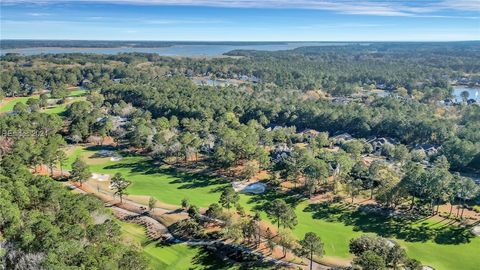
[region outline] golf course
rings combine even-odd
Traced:
[[[200,248],[196,247],[192,247],[182,244],[178,244],[167,246],[158,246],[158,241],[152,241],[147,238],[143,227],[139,225],[125,222],[121,222],[122,233],[126,242],[129,244],[137,246],[142,249],[142,253],[149,259],[151,269],[182,270],[192,269],[189,265],[194,263],[195,257],[199,255]]]
[[[449,220],[440,220],[436,218],[430,218],[412,222],[407,222],[403,220],[395,220],[355,211],[343,204],[312,204],[305,200],[297,201],[287,196],[284,200],[296,206],[298,225],[293,231],[298,238],[303,237],[306,232],[313,231],[321,237],[325,244],[325,262],[341,262],[352,257],[348,250],[349,240],[365,233],[374,233],[393,240],[402,245],[406,250],[408,255],[419,260],[425,265],[429,265],[437,269],[475,269],[480,263],[477,253],[480,248],[480,237],[473,237],[468,231],[457,229],[449,224]],[[210,204],[218,201],[222,189],[229,184],[218,179],[198,174],[179,172],[172,167],[162,166],[143,156],[122,154],[122,158],[118,161],[113,161],[107,158],[96,158],[95,155],[102,147],[87,147],[75,146],[67,151],[69,158],[66,164],[71,164],[77,156],[81,156],[90,166],[91,172],[112,175],[119,172],[132,183],[127,190],[130,195],[153,196],[160,202],[172,205],[179,205],[182,198],[188,199],[190,203],[202,207],[206,207]],[[168,259],[171,269],[180,269],[174,265],[182,265],[180,260],[191,260],[199,250],[183,246],[157,247],[151,244],[142,246],[145,253],[153,257],[154,264],[161,265]],[[260,209],[264,203],[274,199],[273,194],[268,192],[258,195],[241,195],[240,202],[248,212],[254,209]],[[127,223],[123,228],[142,242],[140,229],[133,225]],[[263,218],[266,219],[266,214],[262,213]]]
[[[44,113],[51,114],[59,114],[63,113],[66,109],[68,104],[72,102],[77,101],[86,93],[86,90],[77,88],[69,92],[66,98],[66,102],[62,104],[57,104],[53,106],[47,108],[43,110]],[[4,113],[12,111],[16,103],[22,103],[26,104],[30,98],[37,99],[39,98],[39,94],[34,96],[26,97],[18,97],[10,98],[6,100],[0,102],[0,113]]]

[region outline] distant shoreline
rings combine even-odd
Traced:
[[[129,40],[121,41],[84,40],[20,40],[6,39],[4,40],[0,40],[0,49],[4,50],[9,49],[38,48],[70,48],[74,49],[93,48],[97,49],[102,48],[158,48],[169,47],[177,45],[230,45],[237,46],[260,45],[282,45],[290,43],[320,43],[318,42],[297,42],[277,41],[273,42],[269,41],[193,41],[127,41]]]
[[[35,48],[62,48],[81,49],[90,48],[94,49],[123,48],[163,48],[178,45],[213,45],[236,46],[250,46],[273,45],[282,45],[303,43],[304,44],[313,43],[311,44],[332,43],[344,43],[348,44],[371,43],[450,43],[480,43],[480,40],[452,41],[367,41],[369,40],[361,41],[282,41],[157,41],[113,40],[45,40],[23,39],[0,39],[0,49],[3,50],[20,49]]]
[[[142,47],[139,45],[161,45],[159,44],[143,44],[129,45],[102,47],[93,47],[88,45],[75,47],[63,46],[40,46],[31,47],[1,48],[0,55],[15,54],[23,55],[58,54],[75,53],[98,54],[138,53],[151,53],[160,55],[173,57],[177,56],[182,57],[224,57],[226,53],[237,50],[253,50],[270,51],[289,50],[304,46],[348,45],[349,43],[334,44],[325,42],[319,43],[310,42],[306,43],[294,42],[290,43],[284,42],[279,42],[273,43],[269,42],[245,43],[209,42],[209,43],[192,42],[190,43],[162,44],[166,46],[158,46]],[[113,45],[121,45],[119,44],[110,44]]]

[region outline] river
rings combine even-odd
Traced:
[[[152,53],[156,53],[163,56],[175,56],[198,57],[210,57],[219,56],[227,52],[238,49],[249,50],[259,50],[270,51],[289,50],[305,46],[342,46],[350,43],[320,42],[286,42],[288,43],[268,44],[262,44],[244,45],[240,44],[236,45],[218,45],[214,44],[200,45],[174,45],[167,47],[145,48],[120,47],[114,48],[73,48],[51,47],[17,48],[19,49],[6,49],[0,50],[0,55],[4,55],[7,53],[18,53],[24,55],[53,54],[62,53],[85,53],[108,54],[115,54],[129,52]]]

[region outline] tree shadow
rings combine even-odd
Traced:
[[[169,183],[176,184],[183,184],[177,188],[182,189],[186,189],[206,187],[208,186],[225,184],[228,182],[218,177],[213,177],[200,173],[196,173],[180,172],[176,171],[175,174],[176,179]],[[217,187],[213,193],[221,190],[225,187]]]
[[[91,145],[86,147],[85,146],[85,150],[90,151],[96,151],[107,150],[112,151],[117,150],[119,149],[111,145]]]
[[[211,246],[202,246],[198,254],[193,258],[192,262],[196,265],[201,266],[201,269],[217,270],[228,269],[243,269],[247,270],[254,269],[276,269],[275,264],[271,262],[264,261],[255,256],[249,255],[241,251],[237,250],[233,250],[224,246],[218,246],[215,245]],[[190,269],[196,269],[195,267]]]
[[[367,233],[375,233],[380,236],[388,238],[392,237],[410,242],[425,242],[431,240],[439,244],[456,244],[469,243],[471,238],[473,237],[468,228],[461,227],[457,227],[448,222],[443,226],[435,227],[438,223],[431,224],[422,219],[413,219],[409,217],[395,216],[374,212],[368,212],[361,209],[353,209],[343,204],[325,203],[310,204],[304,210],[304,212],[311,212],[314,219],[321,219],[330,222],[340,222],[346,225],[353,226],[354,231],[359,231]]]
[[[149,175],[159,174],[168,176],[174,179],[169,182],[171,184],[181,184],[177,189],[191,189],[204,187],[221,185],[227,182],[221,178],[210,176],[201,172],[203,171],[191,173],[191,172],[180,171],[173,167],[166,166],[162,166],[157,164],[152,160],[143,160],[139,161],[125,163],[119,163],[111,165],[106,166],[105,169],[109,169],[113,170],[118,169],[129,169],[131,173],[135,173]]]
[[[458,244],[469,243],[471,238],[473,237],[472,233],[468,230],[464,228],[454,227],[449,227],[439,232],[434,239],[436,243],[441,244]]]
[[[192,260],[194,265],[201,265],[203,269],[207,270],[226,269],[232,269],[235,264],[234,262],[225,257],[221,258],[216,254],[216,250],[208,247],[202,246],[204,247],[199,248],[200,250],[197,255],[196,254]],[[194,267],[189,269],[195,269]]]
[[[295,208],[300,203],[306,199],[296,191],[292,190],[288,192],[281,192],[271,189],[267,189],[264,193],[260,194],[251,195],[249,199],[248,203],[254,204],[253,209],[257,211],[262,211],[266,210],[271,202],[277,199],[282,199],[288,204]]]

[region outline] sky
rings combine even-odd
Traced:
[[[194,41],[437,41],[480,40],[480,0],[416,0],[412,1],[394,0],[255,0],[77,0],[0,0],[0,39],[45,39],[106,40],[171,40]]]

